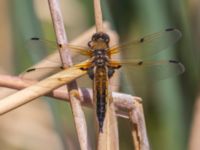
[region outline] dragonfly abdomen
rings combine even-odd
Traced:
[[[107,71],[106,67],[97,67],[96,69],[95,78],[94,78],[96,94],[95,96],[96,100],[96,111],[99,124],[99,131],[102,132],[103,132],[103,125],[105,117],[106,110],[106,106],[107,102],[106,103],[107,97],[107,89],[108,91],[107,82],[108,78],[107,75]]]
[[[98,90],[97,93],[97,104],[96,102],[97,108],[97,114],[99,125],[99,131],[102,132],[104,131],[102,130],[105,117],[106,107],[106,95],[104,95],[105,93],[105,89],[103,89],[103,93],[101,94]]]

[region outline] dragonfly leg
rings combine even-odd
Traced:
[[[108,77],[111,78],[115,72],[115,68],[109,67],[108,70]]]
[[[90,79],[93,80],[94,78],[94,67],[91,67],[87,69],[87,72]]]
[[[115,61],[117,62],[111,61],[110,61],[108,65],[108,77],[111,78],[115,72],[115,69],[117,69],[121,68],[121,66],[120,62]]]
[[[93,47],[92,44],[93,41],[89,41],[88,43],[88,47],[91,48]]]
[[[87,71],[89,69],[86,67],[81,67],[80,69],[84,71]]]

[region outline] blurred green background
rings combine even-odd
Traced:
[[[186,69],[185,73],[179,76],[175,76],[156,83],[152,87],[151,82],[151,77],[147,77],[143,83],[145,88],[138,88],[132,84],[131,72],[127,71],[127,75],[121,77],[120,91],[141,97],[143,98],[145,117],[150,144],[153,150],[186,150],[188,142],[193,113],[193,105],[197,97],[199,88],[199,69],[200,65],[199,52],[200,45],[198,39],[200,36],[200,31],[198,27],[200,23],[200,15],[198,8],[200,1],[196,0],[131,0],[102,0],[104,19],[110,22],[119,35],[122,42],[143,35],[156,32],[170,27],[174,27],[180,30],[184,36],[177,42],[175,46],[155,57],[155,59],[163,58],[180,60],[184,65]],[[48,8],[48,4],[47,0],[0,0],[0,46],[1,54],[0,58],[1,70],[10,74],[17,74],[23,71],[46,55],[48,50],[38,51],[27,47],[26,43],[28,38],[35,36],[41,37],[47,39],[55,40],[53,28]],[[56,140],[58,145],[55,149],[79,149],[77,142],[72,115],[69,105],[63,102],[59,102],[45,98],[45,100],[40,100],[43,105],[47,105],[45,110],[47,111],[52,124],[51,129],[56,138],[48,140],[41,138],[41,140],[48,142],[49,149],[54,149],[52,140]],[[66,29],[69,40],[73,39],[94,25],[93,0],[60,0]],[[13,133],[5,139],[5,135],[0,132],[0,139],[1,149],[7,149],[11,150],[20,149],[46,149],[45,144],[40,141],[39,143],[27,142],[28,139],[35,141],[39,141],[37,136],[33,136],[29,137],[29,134],[20,140],[15,141],[14,138],[19,138],[20,131],[15,137]],[[133,149],[132,138],[130,132],[130,125],[128,121],[124,119],[119,119],[120,149],[125,150]],[[90,109],[85,109],[87,116],[88,125],[92,128],[93,120]],[[39,132],[26,125],[24,133],[32,131]],[[20,123],[16,118],[15,123],[9,123],[8,130],[16,123],[21,127]],[[0,130],[4,130],[4,124],[0,122]],[[1,122],[6,120],[9,115],[5,115]],[[92,137],[96,136],[91,133],[88,134]],[[131,55],[131,51],[125,52]],[[41,118],[41,120],[46,120],[46,118]],[[33,145],[39,145],[35,148]],[[33,116],[26,116],[30,118]]]

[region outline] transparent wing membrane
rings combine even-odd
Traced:
[[[128,49],[131,55],[131,58],[135,58],[146,57],[151,56],[171,46],[175,43],[176,43],[179,38],[181,37],[181,33],[180,31],[176,29],[171,28],[163,31],[148,35],[129,42],[125,43],[121,45],[112,46],[108,53],[111,55],[114,54],[119,53],[120,50],[123,51]]]
[[[52,50],[57,49],[57,46],[55,41],[48,40],[39,38],[40,37],[32,37],[28,40],[27,44],[34,47],[34,46],[41,45],[42,45]]]
[[[57,50],[59,45],[56,44],[56,42],[48,40],[46,40],[36,37],[31,37],[27,42],[28,48],[30,48],[36,51],[36,52],[39,50],[48,50],[52,51],[47,54],[48,56],[44,58],[42,58],[41,62],[40,62],[36,65],[24,71],[20,76],[20,77],[28,79],[39,79],[60,70],[62,65],[60,58],[60,56],[58,50]],[[70,51],[72,58],[72,59],[75,64],[87,59],[89,58],[91,54],[89,50],[85,47],[77,46],[70,44],[66,46],[70,49]]]
[[[60,66],[55,66],[51,67],[42,67],[30,68],[21,73],[19,76],[20,77],[24,79],[35,80],[39,80],[50,75],[54,73],[62,70],[62,67]]]
[[[121,63],[122,67],[123,68],[127,68],[127,70],[131,72],[131,77],[135,78],[136,79],[140,78],[140,77],[145,75],[145,76],[153,81],[161,80],[178,75],[184,72],[185,70],[184,66],[179,61],[173,60],[169,60],[151,61],[144,61],[140,59],[136,60],[123,60],[118,62]],[[115,62],[117,62],[116,60]]]
[[[50,55],[54,53],[58,53],[58,46],[56,42],[55,41],[47,40],[36,37],[32,37],[27,43],[33,50],[37,50],[38,48],[43,49],[47,49],[49,53],[47,54]],[[91,57],[91,53],[89,49],[87,47],[72,45],[74,44],[67,44],[66,47],[69,48],[70,52],[72,56],[73,61],[77,63],[78,62],[82,61],[88,58],[89,57]],[[60,56],[58,55],[57,54],[57,58],[53,57],[47,57],[48,61],[50,61],[56,63],[60,65],[61,64],[60,60]]]
[[[33,37],[31,38],[30,39],[29,44],[33,45],[31,46],[39,45],[43,45],[49,49],[53,50],[58,49],[57,46],[56,42],[48,40],[45,40],[37,37]],[[74,52],[76,52],[83,55],[91,56],[91,53],[87,47],[80,46],[76,46],[71,44],[66,44],[68,45],[64,45],[68,48]]]

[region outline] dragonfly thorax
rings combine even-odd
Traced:
[[[106,49],[97,49],[93,51],[93,56],[98,57],[102,57],[106,55]]]
[[[93,51],[93,58],[94,56],[93,62],[97,67],[101,67],[105,66],[108,61],[109,58],[108,57],[105,49],[97,49]]]

